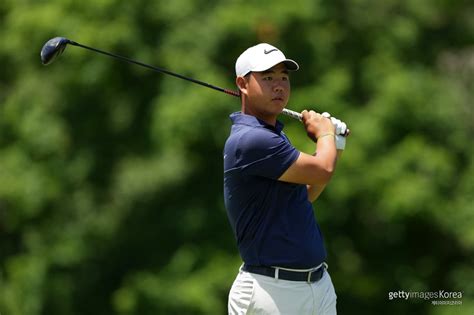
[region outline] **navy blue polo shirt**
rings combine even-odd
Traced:
[[[291,268],[310,268],[318,265],[324,261],[326,257],[322,234],[314,216],[312,205],[308,199],[306,185],[283,182],[277,180],[299,156],[299,151],[294,148],[282,130],[284,125],[279,121],[274,127],[255,117],[238,112],[230,115],[233,124],[224,149],[224,195],[227,214],[235,236],[241,257],[246,264],[260,266],[277,266]]]

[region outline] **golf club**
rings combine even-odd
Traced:
[[[191,78],[175,73],[165,69],[150,65],[125,57],[81,44],[63,37],[55,37],[46,42],[42,48],[41,53],[41,60],[43,65],[47,65],[51,63],[64,52],[65,49],[68,44],[70,45],[79,47],[102,54],[150,69],[154,71],[166,74],[188,81],[228,94],[236,97],[240,97],[240,92],[222,88]],[[302,116],[300,113],[284,108],[282,113],[297,120],[302,121]]]

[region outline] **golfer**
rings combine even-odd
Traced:
[[[228,304],[228,314],[286,314],[293,315],[316,314],[336,314],[336,294],[325,261],[327,255],[323,242],[323,237],[313,212],[312,202],[316,200],[326,186],[335,170],[337,155],[335,136],[336,129],[329,116],[306,110],[302,112],[304,126],[310,139],[317,143],[317,153],[311,155],[300,152],[293,146],[282,130],[284,125],[276,118],[287,104],[290,96],[290,85],[289,72],[298,70],[299,66],[295,61],[289,59],[276,47],[264,43],[249,48],[240,55],[236,62],[236,83],[241,93],[241,111],[231,114],[232,127],[224,149],[224,189],[225,205],[243,263],[229,293]]]

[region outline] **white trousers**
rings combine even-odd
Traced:
[[[300,281],[289,281],[251,273],[240,270],[233,284],[229,294],[228,303],[228,314],[231,315],[278,315],[336,315],[336,294],[329,274],[326,270],[323,276],[319,281],[312,283]]]

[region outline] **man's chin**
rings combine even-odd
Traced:
[[[278,99],[276,99],[271,101],[272,107],[278,114],[282,112],[282,110],[286,107],[287,103],[286,101]]]

